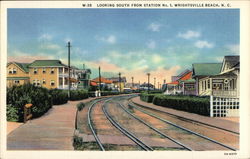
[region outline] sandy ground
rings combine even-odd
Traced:
[[[7,135],[23,124],[25,123],[15,122],[7,122]]]
[[[226,117],[221,119],[232,121],[238,123],[239,123],[239,117]],[[216,118],[218,118],[217,116]]]

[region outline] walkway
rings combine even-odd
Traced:
[[[136,97],[132,99],[132,103],[133,102],[137,104],[161,110],[175,115],[193,120],[208,124],[223,128],[231,131],[239,133],[239,120],[235,120],[235,118],[232,118],[236,121],[230,121],[227,117],[226,119],[222,118],[213,118],[196,114],[182,111],[177,110],[160,106],[155,105],[151,103],[146,103],[148,102],[141,101],[139,97]]]
[[[61,105],[55,105],[45,114],[42,117],[28,121],[27,123],[22,125],[7,135],[7,149],[10,150],[73,150],[73,144],[72,140],[74,135],[75,125],[76,106],[80,101],[69,101],[68,103]],[[89,99],[81,100],[84,102],[91,100],[91,98],[87,98]]]

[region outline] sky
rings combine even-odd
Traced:
[[[239,55],[239,9],[8,9],[8,61],[25,62],[30,62],[40,59],[58,59],[67,64],[68,54],[66,44],[70,41],[72,46],[71,51],[71,65],[82,68],[83,64],[92,70],[91,78],[97,77],[98,73],[98,67],[101,66],[101,74],[104,76],[112,76],[117,77],[119,72],[126,77],[128,82],[131,82],[131,77],[134,77],[134,83],[142,83],[147,81],[147,73],[151,73],[150,78],[152,84],[154,77],[157,82],[163,83],[164,78],[170,83],[171,76],[177,75],[186,69],[191,69],[193,63],[201,63],[206,62],[213,63],[222,62],[224,55]]]

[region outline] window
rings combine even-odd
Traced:
[[[37,68],[34,68],[34,74],[37,74]]]
[[[40,80],[37,80],[37,84],[35,85],[40,86]]]
[[[54,68],[51,68],[51,74],[54,74]]]
[[[44,78],[43,80],[43,84],[46,84],[46,82]]]
[[[208,79],[208,89],[210,89],[210,79]]]
[[[43,71],[41,72],[46,73],[46,68],[43,68]]]
[[[53,81],[52,79],[50,85],[53,86],[55,85],[54,79]]]
[[[15,80],[14,82],[15,84],[19,84],[21,82],[19,80]]]
[[[16,68],[13,68],[13,74],[16,74],[17,72]]]
[[[9,74],[12,74],[12,70],[13,69],[9,68]]]

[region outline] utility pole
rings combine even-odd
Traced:
[[[71,43],[69,41],[67,46],[68,48],[68,98],[70,98],[70,89],[71,85],[70,80],[70,47],[73,47],[69,44]]]
[[[159,85],[159,81],[158,84],[158,90],[160,88]]]
[[[119,82],[120,92],[121,94],[121,73],[120,72],[118,73],[119,77]]]
[[[134,86],[134,81],[133,83],[134,77],[130,77],[132,78],[132,89]]]
[[[99,65],[99,90],[101,94],[101,69]]]
[[[154,78],[154,89],[155,91],[156,79],[156,78]]]
[[[148,95],[149,93],[149,87],[150,77],[150,73],[147,73],[148,77]]]

